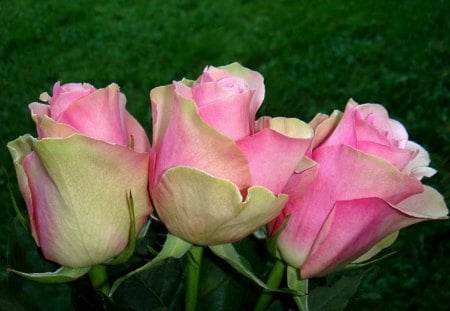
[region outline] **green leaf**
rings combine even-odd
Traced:
[[[9,181],[9,175],[6,169],[3,168],[4,172],[6,176],[7,182],[7,188],[10,196],[11,202],[13,206],[17,218],[25,230],[29,231],[29,225],[27,219],[22,213],[19,208],[15,199],[14,193],[13,193],[10,182]]]
[[[115,281],[110,291],[109,296],[111,297],[123,281],[124,281],[134,275],[139,273],[150,269],[165,262],[168,258],[181,258],[193,245],[177,237],[167,233],[167,237],[162,249],[161,250],[158,255],[149,262],[143,266],[121,277]]]
[[[308,301],[308,280],[306,279],[304,280],[300,279],[299,270],[291,266],[288,266],[287,271],[287,275],[288,287],[298,293],[293,296],[295,302],[299,309],[300,310],[305,311],[309,310]]]
[[[345,309],[350,299],[355,293],[357,289],[360,284],[362,279],[367,271],[351,276],[344,276],[337,281],[331,286],[318,287],[311,291],[309,295],[309,305],[311,311],[321,310],[328,311],[340,311]]]
[[[246,309],[245,300],[254,288],[251,285],[249,280],[240,274],[234,273],[231,267],[225,265],[222,259],[209,252],[205,252],[202,261],[202,265],[199,288],[197,310],[229,311],[249,309],[249,305]]]
[[[238,254],[232,244],[222,244],[220,245],[209,246],[213,253],[223,259],[235,269],[235,270],[251,280],[261,287],[267,290],[277,292],[287,292],[284,290],[279,290],[270,288],[253,273],[251,268],[246,259]]]
[[[136,246],[136,229],[134,209],[134,204],[132,195],[131,190],[127,196],[127,204],[129,213],[130,221],[130,226],[128,240],[129,241],[127,247],[123,250],[121,254],[105,263],[109,265],[113,265],[123,263],[127,261],[132,256]]]
[[[174,259],[168,259],[162,264],[140,273],[124,281],[119,288],[115,291],[114,296],[115,310],[133,310],[137,311],[152,310],[181,310],[183,305],[185,294],[185,283],[183,278],[185,269],[184,260]]]
[[[44,283],[63,283],[75,280],[87,273],[90,269],[90,267],[82,268],[78,268],[62,267],[54,272],[34,273],[27,273],[19,271],[12,269],[8,269],[8,271],[12,272],[26,278],[37,282]]]

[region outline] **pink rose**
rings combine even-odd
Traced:
[[[194,244],[207,245],[231,242],[243,238],[277,216],[281,210],[287,198],[282,191],[310,143],[312,131],[306,124],[296,119],[263,117],[255,123],[255,116],[264,98],[263,76],[236,63],[220,68],[208,67],[195,82],[186,80],[152,90],[151,95],[153,118],[153,141],[150,188],[156,210],[170,232]]]
[[[125,98],[115,83],[106,88],[96,90],[92,85],[71,83],[60,86],[59,82],[54,85],[53,96],[43,93],[40,99],[50,104],[33,103],[29,106],[38,131],[39,139],[35,139],[29,135],[23,136],[8,144],[15,166],[20,188],[27,205],[33,237],[47,259],[68,267],[86,267],[102,263],[121,253],[127,245],[130,228],[130,219],[127,201],[127,196],[130,191],[133,197],[135,218],[137,229],[141,227],[152,210],[148,192],[148,171],[150,146],[146,134],[140,125],[125,109]]]
[[[303,162],[303,171],[293,176],[283,192],[288,194],[290,199],[282,216],[270,224],[272,235],[280,226],[287,214],[291,215],[278,239],[278,246],[283,257],[288,264],[300,268],[301,278],[307,278],[325,275],[349,263],[366,260],[394,241],[398,230],[415,223],[430,219],[445,218],[448,212],[442,196],[434,189],[421,183],[422,176],[430,177],[436,172],[428,166],[430,160],[427,152],[419,145],[408,140],[406,129],[397,121],[390,119],[383,106],[376,104],[357,105],[354,101],[350,100],[343,115],[336,111],[329,117],[319,113],[310,124],[316,130],[311,149]]]

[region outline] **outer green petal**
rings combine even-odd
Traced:
[[[25,157],[32,152],[30,145],[31,135],[25,135],[20,137],[13,141],[9,142],[7,146],[11,154],[15,168],[16,174],[18,181],[19,187],[26,204],[28,210],[29,218],[32,219],[34,218],[34,211],[31,199],[31,193],[29,188],[28,181],[26,174],[22,166],[22,162]],[[35,241],[39,246],[39,239],[38,241],[36,230],[33,221],[30,221],[31,232]]]
[[[192,243],[200,245],[207,245],[228,243],[241,239],[277,216],[287,200],[287,196],[281,195],[277,197],[265,188],[257,186],[249,189],[246,200],[242,202],[243,198],[236,185],[227,180],[214,177],[202,171],[189,167],[179,166],[168,170],[163,174],[160,182],[152,192],[152,197],[159,215],[168,228],[170,232]]]
[[[127,245],[130,222],[127,204],[127,193],[132,192],[137,227],[140,228],[151,211],[147,188],[148,182],[148,154],[135,152],[124,146],[114,145],[76,134],[64,139],[54,139],[32,140],[32,146],[51,181],[43,180],[41,185],[34,183],[37,191],[33,195],[33,203],[37,217],[37,229],[42,250],[47,258],[68,267],[84,267],[101,263],[120,253]],[[29,179],[34,173],[31,169]]]

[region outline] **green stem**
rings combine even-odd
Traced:
[[[99,290],[107,296],[108,296],[111,287],[108,281],[107,273],[106,271],[106,267],[101,265],[96,265],[91,268],[88,273],[88,276],[92,285],[92,286],[95,290]]]
[[[303,296],[297,297],[296,303],[301,311],[309,311],[308,300],[309,289],[308,288],[308,279],[303,279],[305,280],[300,280],[300,289],[304,294]]]
[[[269,288],[276,289],[278,288],[283,278],[285,268],[285,264],[282,261],[277,259],[270,273],[267,281],[267,285]],[[264,291],[260,296],[255,306],[254,311],[262,311],[267,309],[272,299],[272,293]]]
[[[199,246],[194,246],[188,251],[187,262],[187,274],[186,285],[185,308],[186,311],[195,311],[197,302],[198,290],[199,280],[203,250],[203,247]]]

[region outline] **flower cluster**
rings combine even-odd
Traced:
[[[383,106],[376,104],[358,104],[350,99],[343,113],[335,110],[331,115],[319,114],[309,123],[293,118],[256,116],[266,94],[261,74],[235,63],[222,67],[207,67],[196,81],[184,80],[155,88],[150,92],[153,126],[151,147],[145,131],[125,108],[126,100],[115,83],[99,90],[88,84],[55,84],[52,95],[45,93],[39,98],[45,103],[30,103],[31,115],[36,125],[38,137],[22,136],[7,145],[13,158],[20,189],[27,206],[32,236],[46,258],[66,267],[81,268],[105,263],[120,255],[129,244],[131,226],[135,225],[137,233],[152,213],[163,222],[170,233],[194,245],[208,246],[235,242],[267,225],[268,235],[275,238],[282,258],[291,266],[299,269],[301,278],[322,276],[341,268],[350,263],[369,259],[395,239],[398,230],[423,220],[445,218],[448,211],[441,195],[431,187],[422,184],[422,178],[431,176],[436,172],[429,165],[429,155],[421,146],[409,140],[404,126],[389,117]],[[130,214],[130,193],[133,207]]]

